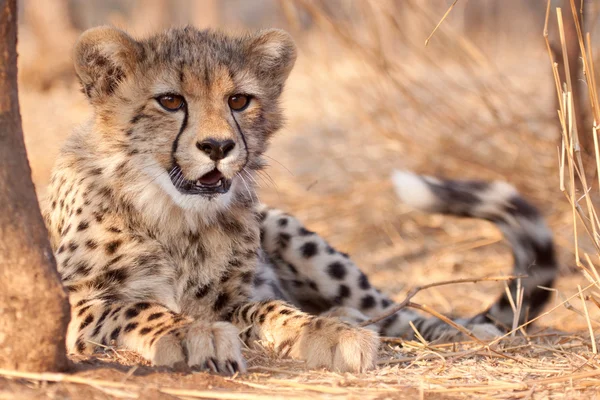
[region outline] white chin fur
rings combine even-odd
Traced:
[[[436,198],[421,177],[408,171],[395,170],[393,173],[391,178],[396,192],[402,202],[416,209],[423,210],[434,209],[436,205]]]
[[[143,173],[146,179],[140,179],[134,184],[127,188],[130,198],[138,210],[142,211],[149,221],[154,223],[171,225],[180,223],[187,224],[193,229],[200,219],[209,222],[216,216],[217,212],[224,210],[229,206],[236,190],[239,190],[240,185],[237,178],[233,179],[229,192],[209,198],[198,195],[191,195],[183,194],[176,189],[170,179],[167,172],[157,164],[143,168]],[[179,225],[178,230],[184,227]]]
[[[183,194],[175,188],[171,180],[167,174],[162,174],[156,181],[159,186],[163,189],[177,206],[186,211],[210,214],[225,208],[230,204],[232,198],[232,194],[237,188],[237,179],[233,178],[231,186],[228,192],[211,197],[205,197],[201,195],[193,195]]]

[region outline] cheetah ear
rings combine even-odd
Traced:
[[[75,68],[84,92],[93,104],[97,103],[114,93],[120,82],[133,72],[142,52],[141,45],[124,32],[115,28],[104,26],[87,30],[79,38],[74,49]]]
[[[290,73],[294,65],[297,55],[296,46],[292,38],[287,32],[277,29],[269,29],[260,31],[249,39],[248,44],[249,57],[250,63],[261,79],[267,82],[278,85],[280,90]]]

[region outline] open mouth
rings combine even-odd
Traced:
[[[228,192],[231,186],[231,180],[225,178],[223,174],[219,170],[215,169],[203,175],[196,180],[189,180],[184,177],[180,167],[176,164],[169,173],[169,175],[174,186],[183,194],[209,196]]]

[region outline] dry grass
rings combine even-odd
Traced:
[[[404,298],[441,314],[470,315],[492,303],[505,288],[502,282],[459,283],[432,287],[415,294],[411,289],[438,282],[510,273],[510,252],[495,227],[485,222],[418,214],[398,203],[388,180],[393,167],[455,177],[509,180],[541,208],[556,236],[563,266],[553,302],[524,336],[520,330],[492,343],[469,342],[443,345],[387,339],[381,351],[378,370],[357,375],[305,370],[300,361],[271,359],[268,351],[246,351],[251,373],[233,378],[160,370],[147,366],[133,354],[110,348],[92,360],[75,360],[72,374],[20,374],[0,370],[0,398],[221,398],[226,399],[331,397],[358,398],[472,397],[511,398],[559,398],[592,397],[600,384],[600,366],[596,352],[600,321],[600,290],[597,285],[598,235],[600,228],[594,207],[598,195],[588,167],[588,181],[581,183],[577,177],[581,171],[572,120],[568,81],[564,93],[562,83],[558,83],[561,108],[556,119],[552,68],[542,42],[544,7],[537,9],[537,24],[529,31],[463,33],[460,17],[466,2],[458,2],[425,46],[425,42],[452,3],[415,1],[341,2],[338,9],[326,1],[295,0],[281,2],[285,25],[299,41],[301,52],[284,97],[289,122],[269,153],[273,160],[269,175],[261,178],[261,199],[294,213],[338,248],[350,252],[374,283],[400,303]],[[90,111],[76,85],[58,71],[52,86],[36,84],[35,67],[43,70],[45,63],[36,64],[35,39],[24,25],[20,45],[22,67],[30,72],[21,76],[21,105],[26,140],[38,193],[43,193],[54,157],[73,125],[85,121]],[[593,74],[585,74],[594,116],[599,110]],[[585,57],[586,71],[593,71],[593,58]],[[596,130],[579,128],[579,134],[596,134]],[[586,56],[592,47],[583,39]],[[498,36],[495,42],[477,40]],[[556,10],[550,10],[549,17],[556,20]],[[312,22],[306,29],[307,15]]]

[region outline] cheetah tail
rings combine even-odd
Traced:
[[[483,219],[493,222],[501,231],[511,246],[514,260],[513,274],[518,275],[527,275],[521,281],[523,292],[523,299],[519,321],[519,325],[539,315],[543,307],[549,300],[551,292],[538,286],[551,287],[558,271],[558,266],[552,234],[537,209],[523,198],[512,185],[499,181],[492,182],[474,181],[444,180],[427,176],[421,176],[405,171],[394,171],[392,178],[395,189],[402,202],[422,211]],[[506,329],[513,326],[514,312],[506,293],[504,294],[486,311],[473,318],[471,322],[492,322]],[[516,299],[518,281],[513,281],[509,285],[512,298]]]

